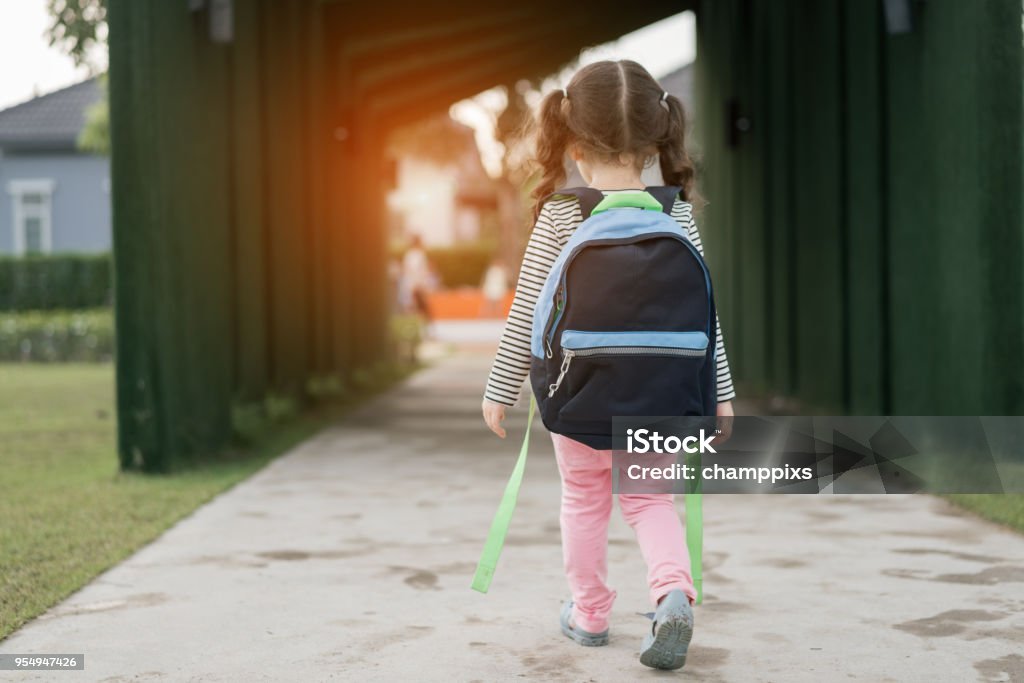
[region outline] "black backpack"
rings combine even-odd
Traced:
[[[577,196],[584,219],[554,264],[537,303],[533,318],[531,382],[545,427],[597,449],[612,449],[612,416],[715,416],[716,407],[716,317],[709,269],[685,230],[669,215],[680,188],[651,186],[642,191],[619,192],[606,195],[593,188],[564,188],[551,196]]]

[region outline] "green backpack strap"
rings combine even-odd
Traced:
[[[663,212],[663,205],[651,194],[645,191],[623,191],[609,194],[592,209],[591,216],[614,208],[635,208],[658,212]]]
[[[476,591],[486,594],[491,583],[505,540],[515,508],[526,464],[530,435],[537,400],[531,392],[529,412],[526,430],[517,462],[508,481],[502,498],[488,534],[471,586]]]
[[[691,574],[696,594],[696,604],[702,604],[702,552],[703,538],[701,481],[698,477],[696,480],[688,483],[688,489],[685,495],[686,539],[691,563]],[[691,460],[690,464],[700,470],[700,454],[689,456]]]

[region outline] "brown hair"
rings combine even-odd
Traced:
[[[693,202],[698,198],[695,188],[695,169],[685,147],[686,116],[681,101],[671,93],[664,97],[664,90],[645,68],[631,60],[593,62],[579,70],[564,90],[556,90],[543,97],[536,119],[536,158],[543,175],[532,195],[535,200],[535,215],[539,214],[544,199],[565,182],[564,158],[569,146],[574,143],[586,157],[620,164],[622,155],[631,154],[639,171],[656,152],[665,184],[679,186],[684,199]]]

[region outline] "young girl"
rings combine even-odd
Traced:
[[[657,158],[665,183],[683,188],[670,214],[687,230],[690,240],[700,251],[701,242],[693,216],[694,168],[684,145],[685,117],[680,101],[665,91],[641,65],[631,61],[603,61],[581,68],[565,89],[550,93],[542,100],[537,123],[537,156],[544,174],[534,193],[536,222],[525,253],[514,300],[487,384],[482,409],[486,424],[502,439],[506,406],[515,405],[531,364],[530,337],[535,303],[553,264],[582,218],[578,201],[572,197],[545,199],[565,182],[564,159],[568,153],[589,186],[607,193],[645,188],[640,172]],[[611,481],[612,451],[598,451],[562,435],[552,434],[562,484],[561,521],[564,566],[573,599],[561,610],[562,633],[582,645],[605,645],[608,640],[609,616],[616,593],[606,583],[607,526],[612,506]],[[672,669],[683,666],[693,626],[692,602],[695,598],[684,531],[670,494],[621,494],[618,499],[623,516],[635,532],[648,568],[649,597],[656,609],[653,626],[642,643],[640,660],[650,667]],[[731,416],[734,391],[719,325],[716,350],[718,416]]]

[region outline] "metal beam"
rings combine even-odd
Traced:
[[[538,57],[547,62],[549,70],[557,68],[565,59],[551,59],[551,54],[563,46],[574,55],[582,45],[606,41],[680,11],[678,4],[670,2],[645,3],[640,10],[628,13],[626,24],[619,20],[613,27],[605,17],[618,6],[606,0],[589,5],[587,12],[565,13],[557,22],[551,21],[550,7],[538,2],[516,12],[502,11],[487,13],[472,21],[456,21],[432,12],[422,17],[423,24],[415,30],[395,32],[393,26],[385,24],[382,35],[352,37],[348,22],[336,17],[346,28],[338,37],[340,44],[339,58],[353,79],[344,83],[345,88],[357,87],[361,96],[365,87],[380,90],[406,87],[409,79],[428,78],[441,69],[457,69],[476,59],[488,59],[505,50],[513,51],[525,43],[535,43],[539,46]],[[573,36],[575,41],[564,40],[567,35]],[[547,43],[554,36],[560,40]]]
[[[552,40],[566,29],[591,44],[606,41],[615,37],[604,22],[587,15],[577,23],[538,30],[492,49],[485,43],[473,43],[474,52],[460,50],[454,55],[440,55],[431,60],[431,68],[421,67],[419,63],[396,63],[391,71],[397,76],[359,91],[360,97],[375,116],[394,121],[409,121],[465,97],[470,96],[496,83],[508,82],[519,78],[540,76],[571,60],[578,52],[578,46]]]

